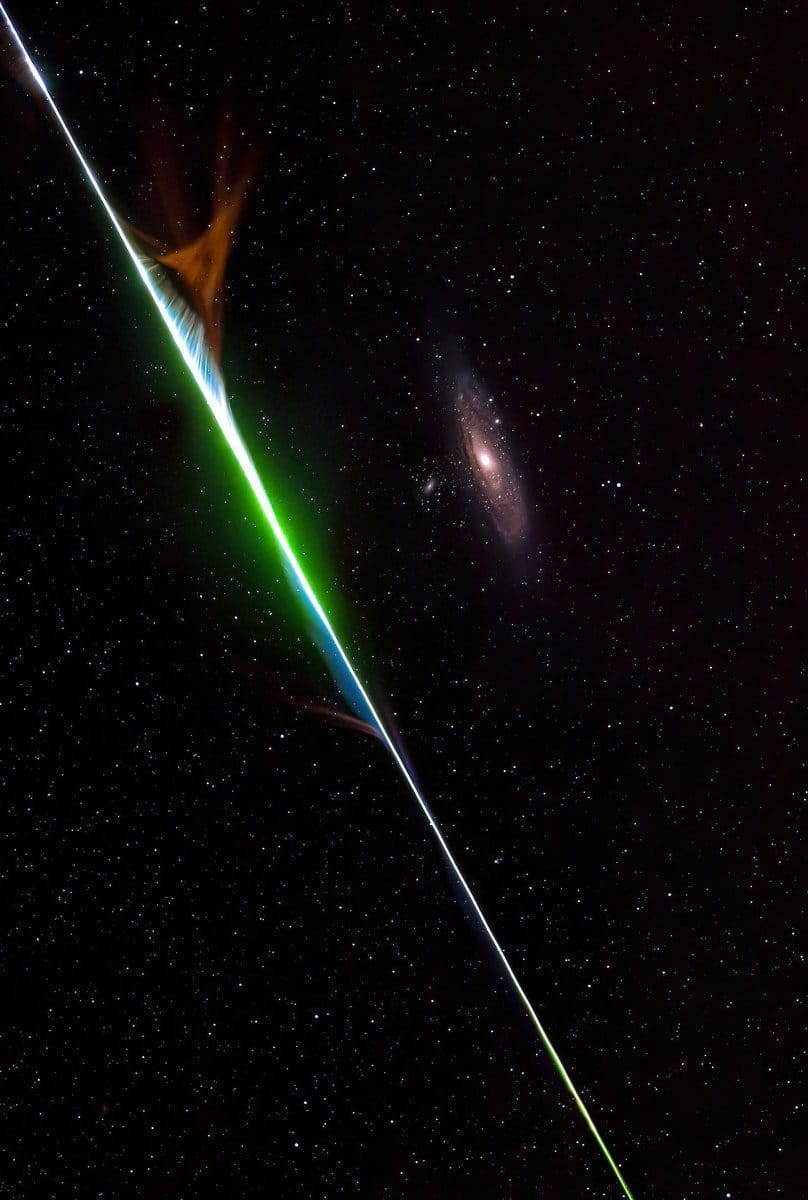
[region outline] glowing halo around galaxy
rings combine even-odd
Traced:
[[[460,447],[474,489],[497,532],[508,546],[515,547],[523,541],[529,530],[529,512],[519,472],[510,453],[501,423],[492,398],[486,395],[478,381],[469,370],[457,375],[453,383],[453,401]]]

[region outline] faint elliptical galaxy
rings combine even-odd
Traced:
[[[508,446],[503,427],[492,397],[487,394],[471,371],[463,370],[457,374],[453,382],[453,402],[459,446],[474,490],[499,535],[508,546],[515,547],[523,541],[529,529],[529,513],[521,477]]]

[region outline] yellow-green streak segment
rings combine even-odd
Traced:
[[[155,280],[160,278],[158,266],[141,254],[131,240],[79,147],[2,3],[0,12],[31,74],[63,132],[83,171],[148,292],[218,425],[273,534],[287,566],[326,636],[341,668],[345,670],[370,714],[379,734],[425,817],[451,870],[473,910],[505,973],[531,1020],[546,1051],[628,1200],[635,1199],[541,1023],[538,1016],[454,857],[425,799],[352,665],[286,536],[232,415],[221,376],[192,319],[162,293]]]

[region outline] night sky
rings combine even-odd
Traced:
[[[425,6],[172,3],[157,11],[93,0],[11,8],[31,51],[118,210],[142,229],[154,227],[153,131],[159,131],[203,225],[221,112],[263,159],[228,269],[223,366],[241,428],[373,693],[396,720],[426,797],[638,1200],[796,1198],[804,1175],[804,841],[800,846],[800,677],[805,609],[800,486],[804,449],[805,76],[797,5],[749,5],[732,13],[682,5]],[[2,912],[2,1192],[10,1197],[439,1200],[612,1200],[620,1191],[458,896],[425,823],[380,743],[311,709],[343,710],[245,488],[62,137],[6,52],[0,90],[4,205],[3,776],[8,819]],[[527,536],[504,545],[459,452],[447,362],[454,355],[493,397],[530,512]]]

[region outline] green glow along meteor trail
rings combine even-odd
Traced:
[[[532,1022],[545,1049],[628,1200],[634,1200],[631,1191],[543,1027],[536,1012],[468,884],[414,778],[349,659],[290,544],[239,431],[229,405],[222,376],[208,346],[200,319],[172,287],[170,274],[136,247],[120,218],[113,209],[31,58],[5,7],[0,2],[0,13],[33,79],[50,108],[78,162],[170,334],[246,480],[275,539],[292,582],[302,596],[316,626],[318,639],[339,685],[355,697],[377,731],[427,821],[448,866],[467,899],[506,976]]]

